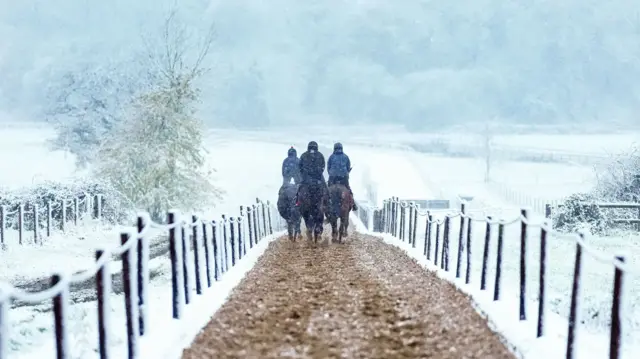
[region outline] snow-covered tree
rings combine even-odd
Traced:
[[[56,128],[56,137],[52,139],[51,143],[53,150],[65,150],[75,155],[78,167],[83,168],[93,161],[96,152],[102,141],[115,126],[122,116],[122,109],[128,105],[136,92],[144,88],[144,79],[128,74],[125,70],[133,73],[138,71],[131,71],[130,60],[128,64],[120,63],[97,64],[87,63],[68,70],[49,86],[46,113],[48,119]]]
[[[196,105],[199,99],[196,81],[205,71],[202,65],[212,40],[210,33],[192,59],[190,51],[191,37],[187,35],[186,27],[175,24],[175,13],[171,13],[164,26],[161,51],[150,53],[153,87],[147,92],[136,97],[122,121],[101,146],[96,167],[97,174],[108,179],[139,208],[148,211],[155,220],[163,220],[165,211],[171,208],[186,210],[197,210],[211,204],[213,200],[220,197],[221,193],[210,180],[214,170],[208,166],[203,140],[205,131],[203,123],[196,115]]]
[[[609,201],[634,202],[640,202],[640,148],[633,146],[630,150],[625,153],[615,156],[611,162],[605,164],[604,168],[596,169],[597,182],[596,191],[598,196],[604,200]]]

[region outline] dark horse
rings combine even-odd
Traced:
[[[328,208],[326,214],[332,229],[332,241],[338,241],[339,243],[343,243],[343,238],[347,236],[347,231],[349,223],[349,213],[353,205],[353,197],[347,187],[342,184],[334,184],[329,187],[329,198]],[[340,221],[338,227],[338,220]]]
[[[301,223],[301,217],[299,209],[296,205],[296,195],[298,191],[298,185],[289,183],[285,183],[280,189],[278,195],[277,207],[280,215],[287,223],[288,235],[290,240],[294,241],[301,235],[301,231],[300,227]]]
[[[324,213],[326,202],[326,184],[322,181],[309,184],[301,184],[298,196],[300,207],[300,212],[305,223],[308,240],[312,241],[312,234],[315,243],[317,243],[323,232],[323,227]]]

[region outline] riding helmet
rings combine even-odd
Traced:
[[[318,151],[318,146],[317,142],[314,141],[310,141],[308,145],[308,151],[312,151],[313,150]]]
[[[340,142],[336,142],[338,143],[335,143],[333,148],[335,152],[336,151],[342,151],[343,149],[343,147],[341,143]]]

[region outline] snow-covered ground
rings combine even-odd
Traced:
[[[480,160],[438,157],[396,149],[351,144],[349,139],[341,139],[354,165],[351,182],[356,198],[363,198],[367,189],[373,187],[377,193],[378,203],[391,196],[403,198],[441,198],[454,199],[459,195],[473,195],[478,207],[504,207],[504,217],[518,213],[507,209],[531,204],[522,195],[547,201],[560,198],[573,192],[589,188],[593,180],[591,168],[565,165],[500,162],[493,164],[491,175],[494,183],[484,184],[484,163]],[[548,257],[548,301],[549,315],[545,341],[535,339],[535,332],[530,325],[535,317],[535,312],[530,313],[526,330],[519,330],[516,308],[518,277],[519,228],[516,224],[506,227],[503,272],[503,299],[496,306],[507,312],[506,316],[499,313],[486,292],[477,294],[479,249],[485,228],[477,223],[473,231],[473,261],[472,290],[480,308],[502,323],[497,325],[523,350],[530,352],[529,358],[538,358],[541,352],[526,348],[547,347],[555,340],[561,342],[566,334],[566,319],[575,245],[572,240],[557,238],[549,240]],[[255,196],[274,201],[281,182],[280,165],[291,143],[302,153],[311,138],[296,137],[262,138],[258,133],[249,138],[244,134],[232,131],[214,131],[208,140],[209,158],[217,170],[216,181],[226,192],[223,200],[206,214],[212,218],[221,214],[237,215],[240,205],[255,204]],[[69,229],[69,235],[56,234],[41,247],[25,246],[1,252],[0,273],[14,280],[39,277],[57,270],[79,271],[92,265],[95,246],[116,245],[120,228],[105,228],[92,224]],[[11,171],[0,171],[0,185],[14,188],[43,179],[63,179],[72,176],[73,159],[62,154],[49,153],[42,145],[51,131],[40,127],[34,135],[29,130],[14,128],[9,141],[0,142],[0,149],[6,153],[29,153],[27,157],[21,155],[20,168],[26,169],[18,174]],[[610,290],[613,274],[611,266],[598,263],[584,255],[581,321],[578,330],[578,343],[596,357],[605,357],[610,299]],[[24,307],[11,311],[12,334],[11,341],[12,357],[32,357],[51,351],[53,337],[50,304],[35,307]],[[95,302],[73,304],[70,316],[74,338],[74,357],[95,357]],[[637,308],[639,289],[635,280],[628,279],[625,284],[624,349],[638,350],[637,326],[640,321]],[[591,244],[606,254],[625,252],[629,262],[633,253],[637,258],[640,236],[589,239]],[[152,302],[169,304],[168,259],[159,257],[150,263],[155,275],[151,285]],[[537,232],[533,229],[530,234],[528,297],[533,302],[527,307],[531,312],[536,308],[537,266]],[[113,295],[113,347],[118,351],[122,350],[124,327],[122,297]],[[420,255],[425,224],[421,218],[418,229],[418,251]],[[164,336],[155,333],[147,341],[170,337],[179,331],[172,331]],[[453,221],[452,244],[457,243],[457,221]],[[330,146],[333,140],[330,134],[320,141],[322,146]],[[489,293],[492,288],[494,266],[489,266]],[[152,309],[169,313],[169,306]],[[490,263],[495,263],[495,246],[491,253]],[[155,322],[152,327],[162,327],[166,322]],[[455,262],[455,245],[451,257]],[[218,299],[223,301],[226,294],[221,294]]]
[[[257,197],[275,202],[281,181],[280,166],[288,147],[278,144],[213,137],[208,140],[209,158],[216,169],[216,183],[225,192],[222,200],[204,214],[209,218],[220,218],[220,215],[238,216],[240,204],[247,206],[255,203]],[[77,272],[92,267],[96,248],[115,248],[119,243],[119,234],[126,226],[106,226],[89,220],[76,227],[70,225],[66,233],[56,232],[41,245],[9,246],[6,251],[0,251],[0,271],[3,280],[21,284],[48,276],[56,272]],[[45,357],[53,351],[53,329],[51,306],[49,302],[38,305],[15,308],[10,311],[11,334],[10,339],[11,358]],[[49,155],[45,146],[46,137],[53,134],[45,129],[35,135],[28,129],[19,128],[12,132],[13,146],[4,148],[5,153],[34,153],[33,157],[22,157],[22,168],[32,169],[43,179],[64,180],[73,176],[73,161],[71,157]],[[213,302],[222,304],[228,292],[242,276],[230,274],[232,278],[216,284],[209,292],[207,305],[202,304],[184,322],[176,323],[168,333],[159,330],[151,335],[143,348],[146,357],[158,358],[158,353],[165,353],[172,346],[159,350],[158,342],[171,342],[175,348],[173,339],[187,340],[182,333],[191,326],[194,318],[204,319],[218,307],[208,305]],[[88,358],[97,356],[95,349],[97,344],[95,302],[82,303],[83,292],[73,297],[81,302],[70,306],[69,320],[73,346],[71,358]],[[165,254],[151,260],[151,313],[167,313],[152,316],[151,328],[166,328],[170,321],[170,296],[169,261]],[[121,295],[112,295],[112,354],[115,358],[124,356],[124,336],[123,299]],[[0,177],[0,183],[12,189],[31,184],[31,174],[27,182],[24,174],[14,177],[11,171],[2,171]],[[120,273],[121,264],[117,262],[111,264],[111,273]],[[244,273],[250,266],[250,260],[242,262],[244,267],[234,271]],[[277,213],[272,213],[275,219],[279,218]],[[90,288],[86,295],[93,295]]]
[[[0,152],[2,156],[0,163],[0,188],[7,188],[12,189],[22,187],[34,183],[38,183],[48,180],[54,181],[67,179],[73,174],[75,166],[73,156],[68,155],[61,151],[50,151],[46,143],[54,134],[53,128],[35,124],[7,126],[3,122],[0,126]]]
[[[291,138],[312,137],[307,134],[313,133],[313,140],[330,142],[339,140],[353,144],[366,145],[373,144],[380,147],[393,147],[398,148],[411,143],[421,143],[426,141],[439,140],[449,141],[453,144],[463,144],[481,148],[484,138],[476,132],[433,132],[409,131],[401,126],[386,125],[376,126],[365,125],[335,126],[324,124],[313,128],[306,127],[302,128],[292,127],[280,128],[263,131],[247,131],[239,134],[243,137],[277,142]],[[636,143],[640,141],[640,133],[631,131],[616,133],[599,134],[571,133],[554,133],[554,129],[549,129],[548,133],[522,134],[494,133],[491,137],[491,143],[496,147],[517,149],[523,151],[596,156],[601,157],[627,151]],[[224,133],[238,135],[238,131],[232,130],[223,130]]]
[[[238,216],[240,204],[246,206],[256,203],[256,196],[263,200],[276,201],[278,189],[281,184],[280,166],[288,148],[282,145],[261,142],[221,140],[211,139],[208,143],[209,157],[216,170],[216,184],[225,191],[224,197],[204,215],[213,219],[223,214],[230,216]],[[12,240],[6,251],[0,251],[0,279],[15,283],[19,283],[51,274],[52,269],[76,271],[86,268],[94,262],[94,252],[97,246],[106,247],[119,245],[119,233],[126,227],[120,226],[108,226],[88,220],[77,227],[68,224],[68,230],[64,233],[56,231],[40,245],[30,245],[20,246]],[[57,168],[64,168],[64,157],[58,158],[59,164],[54,158],[46,157],[47,167],[38,163],[41,157],[27,157],[26,168],[38,168],[42,178],[49,179],[56,174],[62,179],[69,178],[73,175],[72,164],[67,173]],[[21,130],[13,135],[18,138],[20,133],[26,132],[21,143],[15,138],[13,150],[34,147],[33,153],[46,153],[43,139],[34,146],[29,131]],[[0,172],[0,183],[14,183],[16,187],[26,185],[14,179],[11,172]],[[7,236],[18,237],[10,229]],[[32,234],[27,232],[25,236],[31,238]],[[28,262],[23,258],[32,258]]]
[[[256,247],[247,250],[247,255],[228,271],[222,275],[219,282],[213,282],[209,289],[204,281],[204,291],[202,296],[197,296],[193,290],[193,266],[188,267],[191,272],[191,303],[186,306],[183,318],[179,320],[173,320],[171,315],[172,311],[171,270],[168,258],[162,257],[151,261],[149,268],[156,275],[150,283],[148,305],[149,320],[146,335],[140,339],[140,358],[158,358],[176,359],[181,356],[183,348],[188,346],[214,313],[226,300],[231,291],[252,267],[271,241],[283,232],[277,232],[272,236],[264,238]],[[34,308],[30,307],[15,308],[10,311],[10,358],[48,358],[55,352],[55,343],[52,322],[51,304],[47,303]],[[96,301],[69,305],[67,319],[70,326],[68,329],[71,336],[69,358],[98,358],[97,341],[98,335]],[[126,330],[124,306],[124,296],[112,294],[109,298],[110,305],[109,330],[109,357],[120,358],[126,357]]]
[[[474,202],[481,202],[488,206],[520,206],[531,207],[540,213],[544,213],[544,204],[555,202],[575,192],[587,191],[592,188],[595,182],[595,174],[592,168],[585,166],[551,163],[533,163],[509,161],[492,161],[490,168],[490,182],[485,182],[486,165],[483,159],[477,158],[461,158],[436,156],[415,152],[406,152],[424,179],[429,182],[432,192],[441,198],[452,199],[460,195],[469,195],[474,197]]]
[[[479,291],[479,285],[485,227],[482,222],[474,222],[472,229],[472,284],[464,289],[471,293],[482,311],[487,312],[510,341],[518,345],[528,358],[559,357],[563,355],[567,324],[576,243],[574,239],[552,235],[548,238],[546,297],[547,315],[545,339],[535,340],[535,324],[538,295],[539,247],[540,229],[530,228],[527,252],[527,278],[528,320],[523,324],[518,320],[520,231],[519,222],[505,226],[503,254],[501,301],[492,303],[496,260],[497,224],[493,229],[490,244],[487,291]],[[424,196],[409,198],[429,198],[429,193],[450,200],[459,194],[475,195],[476,208],[489,208],[487,213],[508,220],[519,216],[518,203],[508,199],[497,199],[490,185],[485,185],[483,181],[484,170],[480,162],[467,159],[434,157],[401,151],[367,149],[362,152],[352,150],[348,151],[356,164],[372,167],[371,178],[384,194],[379,196],[380,201],[393,195],[403,198],[409,186],[417,189],[410,194],[424,193]],[[583,273],[580,300],[577,357],[607,357],[613,276],[613,266],[609,263],[601,263],[585,252],[583,256]],[[531,193],[545,195],[544,188],[556,187],[555,197],[559,197],[587,188],[592,175],[589,169],[549,164],[536,165],[507,162],[493,168],[493,175],[523,191],[532,188]],[[635,273],[629,273],[625,279],[623,298],[623,348],[626,358],[635,358],[640,350],[640,281]],[[600,253],[610,258],[623,252],[629,262],[639,268],[640,235],[629,234],[621,237],[588,237],[588,243]],[[451,222],[451,268],[455,271],[459,225],[459,217]],[[418,221],[416,256],[423,257],[426,218],[421,216]],[[400,173],[395,171],[410,161],[415,167]],[[533,216],[535,221],[541,222],[540,216]],[[442,217],[443,212],[436,212],[436,216]],[[435,241],[435,225],[432,235]],[[483,212],[473,211],[477,216]]]

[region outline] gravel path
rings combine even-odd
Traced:
[[[283,239],[273,242],[206,327],[183,354],[183,359],[224,358],[468,358],[498,359],[515,357],[488,327],[486,321],[473,309],[469,299],[453,287],[422,268],[400,250],[376,238],[355,233],[343,244],[313,245],[305,241],[293,243]]]

